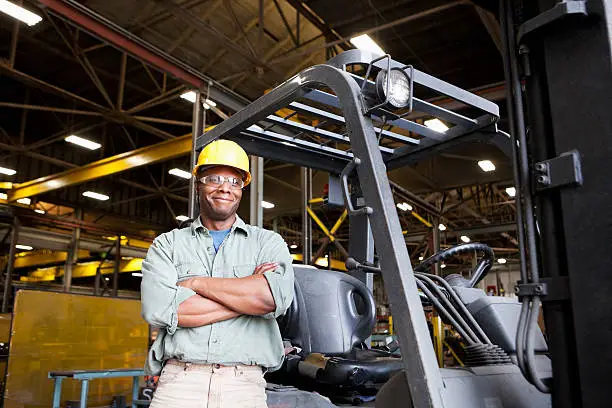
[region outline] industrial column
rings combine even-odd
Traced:
[[[434,225],[432,229],[433,247],[433,254],[437,254],[440,250],[440,232],[439,228],[440,224],[440,219],[436,217]],[[440,264],[441,263],[437,262],[434,265],[434,273],[439,276],[441,275],[440,270]]]
[[[64,269],[63,283],[64,289],[63,287],[64,292],[70,292],[71,288],[73,267],[78,260],[79,245],[80,235],[81,230],[80,227],[75,227],[72,232],[72,235],[70,245],[68,251]],[[75,218],[80,222],[82,218],[82,212],[81,208],[76,208],[75,213]]]
[[[312,169],[303,167],[300,167],[300,174],[302,198],[302,237],[303,259],[303,264],[307,265],[312,263],[312,224],[307,210],[309,201],[312,199]]]
[[[8,257],[8,263],[7,263],[5,279],[2,303],[2,313],[7,313],[9,304],[9,297],[11,293],[12,274],[14,266],[16,247],[18,241],[20,222],[19,224],[19,219],[15,216],[12,229],[10,247]]]
[[[255,156],[251,156],[250,161],[250,170],[252,178],[250,186],[250,224],[259,227],[263,227],[263,209],[262,205],[263,195],[263,172],[264,162],[262,157]]]
[[[120,269],[121,257],[121,236],[118,234],[115,247],[115,261],[113,275],[113,280],[112,297],[118,297],[118,282]]]
[[[201,93],[198,89],[195,93],[196,95],[193,107],[192,122],[192,143],[190,161],[190,171],[194,168],[197,161],[196,146],[196,140],[203,132],[205,109],[203,109]],[[198,205],[195,198],[195,182],[190,182],[189,188],[188,217],[192,219],[196,218],[199,212]]]

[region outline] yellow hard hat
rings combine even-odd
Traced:
[[[194,168],[192,173],[196,177],[201,166],[227,166],[235,168],[244,174],[244,185],[247,186],[251,180],[251,175],[249,171],[249,159],[247,154],[241,146],[234,142],[229,140],[217,140],[206,145],[200,153],[198,157],[197,163]]]

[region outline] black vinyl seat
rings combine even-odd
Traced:
[[[324,270],[302,265],[294,265],[295,277],[295,299],[286,314],[277,320],[284,340],[288,340],[292,345],[301,349],[299,363],[295,364],[295,357],[287,362],[281,372],[291,378],[308,376],[318,384],[330,388],[342,389],[343,394],[351,390],[376,390],[402,368],[401,358],[391,356],[381,351],[367,349],[363,347],[364,341],[370,336],[376,322],[376,313],[374,300],[372,294],[362,282],[346,273]],[[325,367],[312,367],[310,371],[304,368],[309,364],[303,360],[314,353],[325,355]]]

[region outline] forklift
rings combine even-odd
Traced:
[[[383,383],[376,395],[376,407],[608,407],[606,387],[612,368],[609,292],[612,286],[610,239],[612,152],[612,40],[612,5],[609,0],[520,2],[505,0],[477,3],[499,15],[504,56],[510,133],[498,129],[499,107],[492,102],[393,59],[390,55],[377,55],[360,50],[345,51],[324,64],[305,69],[195,140],[195,153],[217,138],[236,140],[249,154],[326,171],[339,177],[350,224],[349,275],[296,265],[296,298],[287,315],[279,322],[284,337],[304,351],[332,356],[333,365],[307,373],[308,363],[302,354],[287,371],[325,381],[355,379],[357,375]],[[413,268],[402,232],[386,172],[424,160],[454,147],[471,143],[492,144],[512,158],[516,190],[517,230],[521,260],[521,279],[515,287],[520,302],[488,295],[474,287],[491,268],[494,255],[488,246],[476,243],[448,248]],[[373,300],[367,284],[371,273],[380,274],[384,282],[401,350],[401,360],[372,359],[355,351],[373,328]],[[468,365],[456,368],[439,368],[424,315],[419,289],[468,344]],[[470,280],[458,275],[443,277],[428,273],[430,266],[460,252],[477,250],[483,255]],[[439,107],[418,96],[422,91],[440,93],[469,107],[472,117]],[[411,119],[412,112],[421,112],[452,125],[447,132],[437,132]],[[537,323],[542,306],[547,329],[546,339]],[[298,113],[319,119],[311,124],[293,120]]]

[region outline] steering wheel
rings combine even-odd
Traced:
[[[483,253],[483,256],[473,271],[471,279],[467,280],[458,274],[451,274],[444,278],[452,286],[473,287],[481,281],[491,269],[495,258],[493,250],[487,245],[480,243],[466,243],[440,251],[422,262],[414,268],[414,272],[426,272],[427,268],[436,263],[447,259],[464,252],[469,252],[478,251]]]

